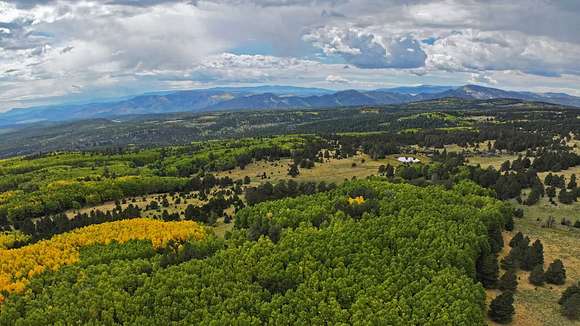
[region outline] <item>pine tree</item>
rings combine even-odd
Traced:
[[[480,281],[485,288],[496,288],[499,272],[497,257],[495,254],[488,254],[486,255],[481,255],[478,260],[476,264],[477,279]]]
[[[297,165],[296,164],[292,164],[289,169],[288,171],[288,175],[292,177],[297,177],[299,174],[299,170]]]
[[[497,253],[500,252],[504,245],[503,240],[502,234],[499,226],[494,224],[494,225],[490,226],[488,230],[488,241],[490,245],[491,249],[493,253]]]
[[[577,320],[580,319],[580,293],[576,293],[569,298],[564,302],[562,306],[563,310],[563,314],[569,319],[573,320]]]
[[[513,248],[514,247],[518,245],[522,240],[523,242],[524,237],[522,233],[523,232],[519,232],[510,240],[509,245],[509,246]]]
[[[515,291],[517,288],[518,283],[517,281],[517,277],[514,271],[513,270],[509,270],[503,274],[499,280],[498,284],[498,288],[503,291]]]
[[[526,247],[528,248],[523,249],[523,255],[520,262],[520,266],[522,270],[529,271],[533,268],[533,261],[532,248],[530,247]]]
[[[545,274],[546,282],[551,284],[560,285],[564,284],[566,279],[566,272],[563,264],[561,260],[557,259],[555,261],[550,264]]]
[[[507,255],[501,260],[501,267],[505,270],[517,270],[519,267],[519,262],[511,253]]]
[[[501,324],[506,324],[512,321],[513,316],[515,312],[513,305],[514,300],[513,297],[513,292],[509,291],[508,292],[504,292],[497,296],[490,304],[490,309],[488,313],[489,318],[494,321]]]
[[[544,261],[544,255],[543,246],[540,240],[536,240],[532,245],[531,248],[530,257],[532,265],[532,268],[537,265],[542,265],[543,267]]]
[[[545,282],[545,275],[544,270],[542,265],[536,265],[532,270],[530,274],[528,279],[531,284],[538,286],[542,286]]]
[[[514,227],[514,222],[513,215],[510,214],[510,215],[507,220],[504,227],[506,231],[513,231]]]
[[[386,168],[385,173],[387,177],[394,177],[395,173],[395,170],[393,166],[389,164],[387,164]]]
[[[561,297],[558,302],[561,305],[572,296],[575,294],[580,294],[580,281],[578,284],[574,284],[569,287],[563,292]]]
[[[577,188],[576,174],[572,174],[570,178],[570,180],[567,186],[567,188],[571,190]]]

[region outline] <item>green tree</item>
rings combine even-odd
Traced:
[[[503,274],[499,280],[498,284],[498,288],[503,291],[515,291],[517,288],[518,283],[517,281],[517,277],[514,271],[512,270],[508,270]]]
[[[514,247],[515,247],[524,240],[524,237],[522,232],[517,232],[515,236],[513,237],[512,238],[509,243],[509,246],[513,248]]]
[[[574,174],[572,174],[570,178],[570,180],[567,186],[567,188],[571,190],[577,188],[577,184],[576,175]]]
[[[481,255],[477,261],[476,266],[476,274],[478,281],[480,281],[484,287],[489,289],[494,288],[497,286],[499,271],[497,256],[492,253],[484,255]]]
[[[492,300],[488,314],[489,318],[494,321],[501,324],[506,324],[512,321],[513,316],[515,312],[513,304],[514,301],[513,296],[513,292],[509,291],[502,293]]]
[[[294,164],[292,164],[289,169],[288,171],[288,175],[294,178],[298,176],[300,172],[299,173],[298,165]]]
[[[502,257],[501,263],[501,267],[505,270],[517,270],[519,267],[519,261],[510,251],[510,253],[503,258]]]
[[[570,286],[563,292],[561,297],[558,302],[561,305],[572,296],[575,294],[580,294],[580,282],[576,283],[578,284],[574,284]]]
[[[532,270],[530,274],[528,279],[530,283],[537,286],[541,286],[544,285],[545,281],[545,275],[544,270],[542,265],[536,265]]]
[[[558,259],[555,260],[555,261],[551,263],[546,271],[545,275],[546,279],[546,282],[551,284],[560,285],[564,284],[566,279],[566,271],[565,269],[562,261]]]
[[[532,270],[534,266],[541,265],[543,266],[544,262],[544,253],[543,246],[540,240],[538,239],[532,244],[530,252],[530,258],[531,268]]]
[[[394,177],[395,173],[395,169],[391,164],[387,164],[385,171],[385,175],[388,177]]]
[[[571,296],[566,300],[564,301],[562,305],[563,313],[567,318],[572,320],[576,320],[580,319],[580,293],[576,293]]]

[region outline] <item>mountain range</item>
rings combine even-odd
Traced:
[[[307,88],[287,86],[231,87],[225,87],[146,94],[112,102],[13,109],[0,115],[0,127],[4,127],[39,122],[53,122],[99,118],[111,118],[128,115],[153,114],[177,112],[200,112],[257,109],[284,109],[390,105],[452,97],[466,99],[477,99],[481,100],[507,98],[529,101],[534,101],[580,107],[580,98],[562,93],[540,93],[509,91],[475,85],[468,85],[456,87],[423,85],[414,87],[385,88],[374,90],[352,90],[336,91],[318,88]]]

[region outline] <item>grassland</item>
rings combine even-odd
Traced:
[[[518,271],[518,289],[515,296],[516,313],[512,325],[523,326],[534,326],[538,325],[555,326],[578,325],[578,322],[573,322],[563,317],[560,311],[560,307],[557,303],[564,289],[580,279],[580,229],[561,225],[559,221],[563,218],[575,220],[580,218],[580,203],[575,203],[571,205],[561,205],[555,206],[549,203],[544,197],[539,203],[533,206],[517,206],[524,209],[524,218],[516,220],[515,230],[511,232],[504,232],[504,242],[507,244],[515,234],[520,231],[531,238],[532,242],[539,238],[544,245],[545,269],[554,259],[562,259],[567,273],[567,281],[565,285],[559,286],[548,284],[541,287],[534,286],[528,282],[529,272]],[[554,227],[548,228],[542,227],[542,223],[550,216],[554,217],[557,223]],[[494,290],[488,290],[488,299],[493,298],[498,292]],[[506,255],[510,250],[507,245],[500,256]],[[489,321],[490,325],[495,324]]]
[[[180,202],[176,203],[175,199],[179,198],[178,196],[172,197],[167,194],[151,194],[146,196],[130,197],[125,199],[127,203],[120,203],[121,207],[124,209],[131,204],[138,207],[142,210],[142,217],[151,218],[158,218],[165,209],[169,214],[178,213],[182,215],[188,205],[191,204],[199,207],[207,202],[196,198],[181,198]],[[70,210],[65,213],[71,219],[76,213],[89,213],[93,210],[110,211],[116,207],[115,202],[110,201],[99,205],[84,208],[77,210]],[[223,237],[225,233],[233,228],[233,223],[224,223],[223,216],[217,220],[215,224],[207,227],[211,230],[218,236]],[[161,207],[156,210],[146,210],[146,206],[152,201],[157,201],[160,205],[164,195],[168,195],[167,198],[170,204],[169,207]],[[229,208],[225,210],[228,215],[233,216],[234,212],[233,208]],[[191,192],[189,193],[182,193],[187,196],[197,194],[197,192]]]
[[[508,160],[512,161],[517,159],[518,155],[504,154],[494,156],[474,156],[468,157],[468,164],[473,165],[481,165],[482,168],[486,168],[490,166],[494,167],[495,169],[499,169],[502,163]]]
[[[377,175],[379,166],[389,164],[396,166],[402,164],[396,159],[401,155],[389,155],[385,159],[373,160],[367,155],[363,154],[344,159],[330,159],[323,163],[317,163],[315,167],[311,169],[300,169],[300,175],[293,179],[297,181],[319,181],[333,182],[338,184],[353,178],[362,179],[372,175]],[[261,161],[247,165],[243,170],[237,168],[233,170],[218,173],[217,175],[221,177],[228,176],[235,180],[250,176],[253,186],[265,181],[259,178],[265,171],[268,181],[273,181],[285,179],[289,179],[288,170],[291,161],[287,159],[274,162]],[[424,162],[428,162],[430,158],[420,155],[412,155]]]
[[[554,175],[564,175],[566,179],[567,183],[569,181],[572,174],[576,174],[577,177],[580,177],[580,166],[576,166],[568,169],[567,170],[563,170],[559,172],[551,172]],[[538,173],[538,174],[542,181],[544,180],[545,176],[549,174],[550,172],[540,172],[542,173]]]

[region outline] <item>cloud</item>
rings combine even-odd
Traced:
[[[468,29],[456,32],[446,37],[438,39],[432,46],[427,47],[426,51],[428,55],[427,65],[432,69],[437,69],[449,71],[475,71],[498,70],[517,70],[530,74],[550,76],[559,76],[563,74],[580,74],[580,65],[577,59],[580,55],[580,45],[556,41],[545,37],[531,36],[518,32],[488,32]]]
[[[327,55],[339,55],[347,62],[357,67],[362,68],[374,69],[379,68],[416,68],[421,67],[425,64],[426,54],[420,47],[420,43],[409,34],[403,35],[383,35],[353,26],[347,26],[345,27],[326,27],[315,30],[304,36],[304,40],[310,42],[315,46],[321,49]]]
[[[498,82],[490,76],[486,74],[482,73],[472,73],[470,78],[468,82],[471,84],[482,84],[480,83],[491,85],[496,85]]]
[[[196,80],[200,80],[206,82],[259,82],[289,79],[294,79],[298,75],[308,75],[311,70],[320,69],[322,65],[318,62],[314,61],[287,57],[278,57],[263,55],[239,55],[228,53],[222,53],[222,54],[209,57],[203,62],[192,69],[189,73],[185,75],[187,79]]]
[[[340,88],[344,86],[365,88],[424,83],[459,84],[475,82],[515,88],[580,90],[580,5],[572,0],[388,0],[73,0],[0,0],[0,111],[14,106],[118,96],[161,89],[232,84],[281,83]]]
[[[328,75],[326,79],[327,82],[331,83],[342,84],[347,84],[351,82],[347,79],[340,76],[334,75]]]

